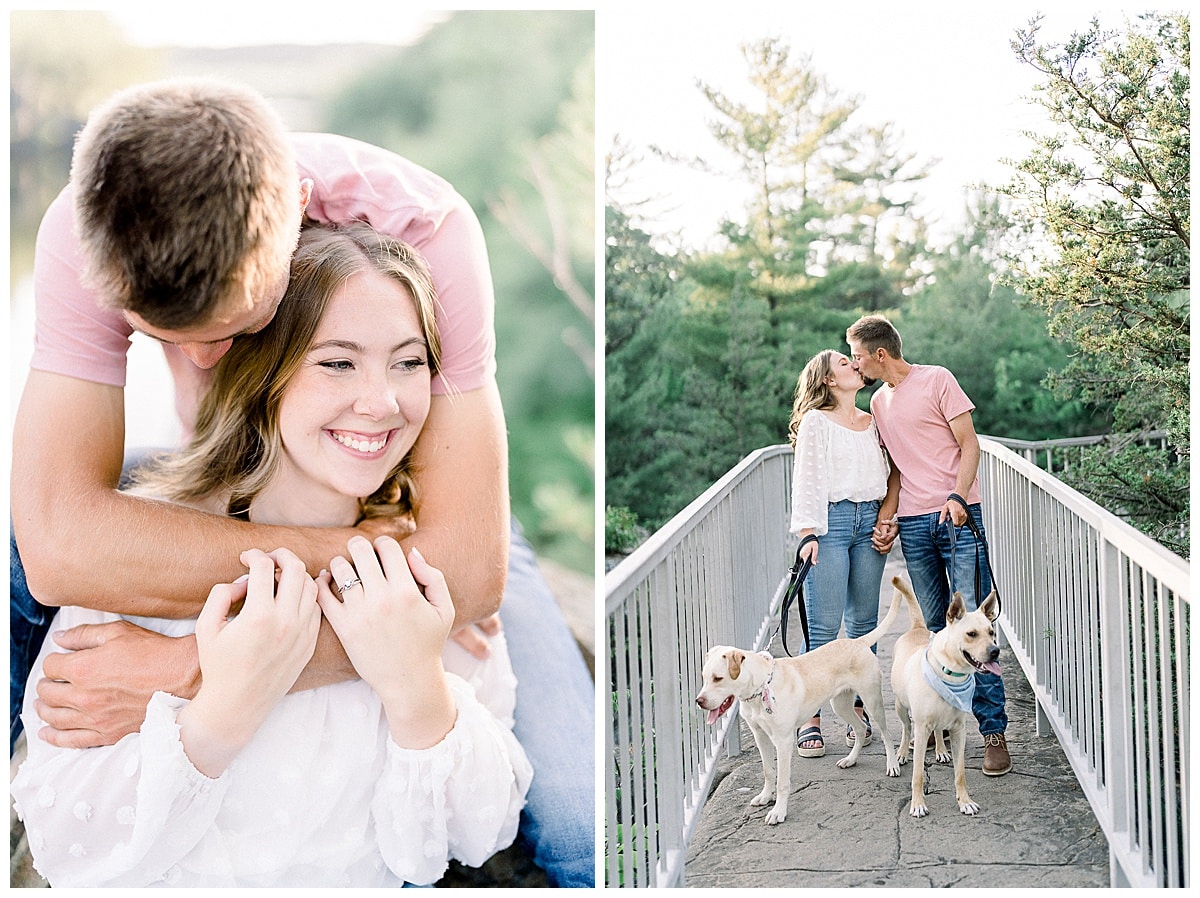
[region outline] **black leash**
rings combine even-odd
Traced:
[[[790,606],[798,599],[798,607],[804,640],[805,651],[810,646],[809,629],[805,602],[803,596],[803,583],[812,565],[811,560],[801,558],[802,549],[810,542],[817,542],[816,535],[808,535],[801,540],[797,549],[795,563],[788,570],[790,578],[783,600],[780,626],[782,643],[786,653],[791,656],[787,643],[787,631]]]
[[[967,513],[966,524],[975,538],[975,565],[974,582],[976,607],[978,607],[986,597],[982,595],[982,578],[980,564],[980,549],[982,548],[984,561],[986,565],[993,589],[996,593],[998,610],[1001,606],[999,588],[994,573],[986,540],[981,530],[975,520],[965,499],[955,493],[951,493],[948,498],[959,503]],[[952,581],[954,566],[954,554],[956,550],[955,528],[952,519],[947,522],[950,526],[952,555],[950,569]],[[954,586],[953,581],[951,587],[953,592]]]

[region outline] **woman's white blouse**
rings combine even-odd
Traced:
[[[29,679],[22,716],[28,737],[28,755],[11,786],[19,816],[24,820],[35,865],[53,886],[395,886],[436,882],[452,857],[474,867],[513,841],[533,770],[510,729],[515,684],[502,635],[493,638],[491,660],[475,663],[464,651],[446,666],[460,666],[467,678],[447,674],[458,712],[453,730],[436,746],[422,750],[402,749],[392,740],[380,699],[366,683],[354,680],[283,697],[255,737],[223,774],[213,780],[196,771],[183,750],[176,717],[186,701],[162,692],[152,696],[143,728],[112,746],[77,750],[55,748],[36,736],[42,725],[33,705],[45,655],[57,648],[48,638]],[[63,607],[50,630],[120,619],[117,615]],[[171,636],[194,632],[194,622],[129,618]],[[489,685],[492,709],[484,706],[468,679]]]
[[[818,410],[810,410],[802,419],[798,430],[793,463],[791,533],[798,534],[810,527],[819,538],[827,532],[828,504],[844,500],[859,502],[883,499],[886,493],[889,469],[873,418],[866,430],[856,431],[838,424]]]

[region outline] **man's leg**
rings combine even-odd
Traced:
[[[938,632],[945,627],[945,617],[950,599],[945,565],[937,540],[937,513],[932,514],[909,516],[898,518],[900,544],[905,564],[914,593],[921,608],[927,628],[932,632]]]
[[[33,664],[42,646],[55,611],[38,603],[30,593],[10,521],[10,756],[22,728],[20,716],[27,680]]]
[[[976,610],[980,601],[991,591],[992,583],[982,545],[978,546],[978,565],[981,595],[976,595],[975,585],[977,540],[969,528],[964,526],[956,529],[953,563],[954,586],[963,596],[968,610]],[[1007,728],[1006,703],[1003,681],[1000,676],[988,673],[977,673],[975,695],[972,708],[979,724],[980,733],[985,737],[996,734],[1003,734]],[[986,540],[980,505],[976,504],[968,509]]]
[[[537,567],[532,549],[514,520],[507,585],[500,613],[513,667],[518,683],[514,733],[530,759],[534,773],[526,807],[521,816],[520,837],[533,853],[534,861],[546,871],[551,887],[595,887],[595,693],[591,676],[561,613]]]

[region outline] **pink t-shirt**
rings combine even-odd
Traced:
[[[315,182],[307,212],[315,220],[336,222],[367,221],[378,231],[414,245],[428,262],[439,297],[437,320],[443,351],[442,368],[432,387],[434,394],[466,392],[484,385],[495,374],[494,295],[486,248],[479,222],[469,204],[442,178],[391,152],[347,138],[322,134],[292,134],[300,175]],[[95,292],[80,282],[84,264],[74,222],[72,187],[68,184],[46,211],[36,239],[34,275],[36,322],[31,368],[113,386],[125,386],[126,360],[132,330],[120,312],[99,306]],[[176,407],[185,428],[190,430],[207,373],[195,366],[174,346],[164,345],[164,353],[175,380]]]
[[[871,407],[883,444],[901,475],[898,516],[926,514],[939,511],[955,488],[961,451],[949,424],[950,419],[974,410],[974,406],[949,370],[939,366],[914,365],[896,388],[885,384],[872,396]],[[972,505],[981,501],[977,478],[965,499]]]

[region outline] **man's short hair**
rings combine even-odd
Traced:
[[[894,359],[902,359],[902,342],[899,333],[889,320],[881,316],[864,316],[849,327],[846,333],[847,341],[856,343],[868,353],[872,354],[881,347]]]
[[[155,327],[174,329],[204,324],[226,299],[279,288],[301,226],[299,182],[294,156],[283,124],[261,96],[246,88],[217,81],[159,81],[122,90],[93,111],[77,138],[72,165],[76,221],[86,261],[85,277],[101,294],[102,304],[133,312]]]

